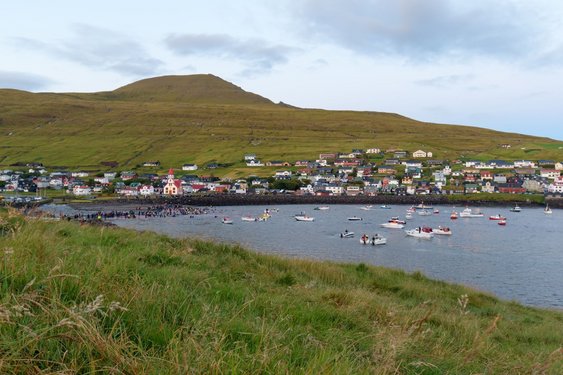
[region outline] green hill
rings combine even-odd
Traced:
[[[178,167],[185,163],[205,164],[213,161],[232,165],[230,174],[243,175],[258,171],[246,169],[241,161],[244,153],[254,152],[263,160],[281,160],[315,159],[320,152],[333,152],[372,147],[432,151],[435,158],[454,159],[459,157],[521,159],[563,159],[563,142],[550,139],[495,131],[482,128],[425,123],[396,114],[379,112],[334,111],[295,108],[276,104],[211,75],[157,77],[136,82],[111,92],[88,93],[30,93],[14,90],[0,90],[0,165],[34,161],[50,166],[66,166],[70,168],[100,168],[101,161],[118,161],[121,168],[132,168],[146,160],[159,160],[163,168]],[[512,144],[510,149],[499,148],[502,143]]]
[[[139,233],[116,228],[81,226],[77,223],[34,220],[0,209],[0,349],[0,374],[102,373],[137,374],[218,374],[226,373],[334,374],[560,374],[563,369],[562,312],[525,307],[513,302],[504,302],[482,292],[429,279],[419,273],[412,274],[375,267],[279,258],[256,254],[237,247],[192,240],[178,240],[151,233]]]

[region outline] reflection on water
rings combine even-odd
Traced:
[[[241,217],[247,215],[258,216],[267,207],[256,206],[217,207],[213,213],[190,218],[186,216],[143,219],[114,220],[120,226],[142,230],[150,230],[178,237],[194,236],[239,244],[257,251],[287,256],[343,262],[361,262],[412,271],[418,270],[433,278],[461,283],[483,290],[489,291],[504,299],[513,299],[529,305],[563,307],[563,229],[563,211],[555,210],[552,215],[544,215],[541,208],[528,208],[519,213],[509,212],[507,208],[483,208],[483,218],[463,218],[449,220],[450,207],[438,207],[441,213],[430,216],[413,215],[404,229],[409,229],[425,225],[435,227],[439,225],[451,227],[452,236],[436,236],[430,240],[407,237],[403,230],[380,228],[380,224],[397,215],[404,219],[407,206],[395,206],[389,209],[360,210],[360,206],[346,205],[334,205],[325,211],[316,211],[312,205],[277,206],[278,210],[267,222],[242,222]],[[367,246],[360,244],[359,238],[364,233],[371,236],[377,233],[387,237],[387,246]],[[315,217],[315,222],[297,222],[292,216],[302,212]],[[499,226],[496,221],[488,220],[489,216],[499,214],[507,217],[507,227]],[[339,234],[347,229],[356,233],[354,238],[342,239]],[[222,216],[230,216],[234,221],[233,225],[221,224]],[[347,221],[350,216],[362,217],[362,221]]]

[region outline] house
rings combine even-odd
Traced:
[[[105,178],[109,181],[111,181],[115,179],[117,174],[116,172],[105,172],[104,174],[104,178]]]
[[[526,190],[521,184],[515,183],[506,183],[502,184],[498,184],[498,190],[500,193],[504,193],[521,194],[526,192]]]
[[[396,174],[397,172],[395,168],[391,166],[383,165],[382,165],[378,167],[377,172],[379,174]]]
[[[422,167],[422,162],[414,160],[408,160],[401,163],[407,167],[405,168],[417,168],[421,169]]]
[[[554,179],[560,176],[561,175],[561,171],[560,170],[552,169],[541,169],[540,172],[540,176],[546,178],[550,179]]]
[[[134,179],[138,176],[137,175],[135,172],[131,171],[123,171],[120,176],[123,181],[126,181]]]
[[[174,178],[174,172],[172,168],[171,168],[168,173],[167,179],[163,189],[163,194],[166,195],[175,196],[182,195],[183,193],[182,187],[181,180],[177,179]]]
[[[407,151],[395,151],[394,154],[394,158],[398,158],[398,159],[407,157]]]
[[[249,167],[262,167],[265,165],[260,160],[254,159],[246,162],[246,166]]]
[[[558,162],[554,164],[555,169],[558,170],[563,170],[563,164],[562,162]]]
[[[322,153],[320,154],[319,155],[319,159],[330,160],[338,158],[336,153]]]
[[[415,158],[426,158],[428,153],[422,150],[417,150],[412,153],[412,157]]]
[[[335,195],[342,195],[344,191],[344,189],[341,185],[335,184],[327,184],[323,186],[323,189],[329,192],[330,194]]]
[[[71,172],[71,176],[73,177],[77,177],[81,178],[88,177],[89,175],[89,173],[85,171],[79,171],[75,172]]]
[[[370,148],[366,150],[366,154],[378,154],[382,151],[378,148]]]
[[[515,161],[514,162],[514,168],[535,168],[536,166],[534,162],[529,160],[517,160]]]
[[[550,193],[555,193],[562,194],[563,192],[563,176],[561,176],[557,178],[549,185],[548,186],[547,191]]]
[[[427,160],[426,163],[429,166],[440,166],[444,164],[444,162],[443,160],[435,159],[429,159],[431,160]]]
[[[400,160],[395,158],[391,158],[393,159],[386,159],[384,163],[388,165],[398,165],[400,164]]]
[[[346,195],[351,196],[356,196],[362,193],[362,190],[360,186],[356,185],[348,185],[346,188]]]
[[[404,185],[409,185],[413,184],[413,177],[409,175],[404,175],[402,179],[401,180],[401,184]]]
[[[464,187],[465,193],[478,193],[479,191],[478,187],[480,186],[477,184],[471,183],[467,183],[469,184],[464,184]]]
[[[481,191],[485,193],[494,193],[496,189],[496,184],[490,180],[486,180],[488,181],[483,181],[481,184]]]
[[[274,161],[270,161],[266,162],[266,166],[283,167],[290,167],[291,165],[291,163],[285,161],[281,161],[275,160]]]
[[[307,160],[299,160],[295,162],[295,166],[300,167],[308,167],[311,163],[311,161]]]
[[[508,144],[504,143],[506,144],[501,144],[500,146],[501,148],[505,148],[506,149],[511,148],[511,144]]]
[[[541,166],[551,166],[555,164],[556,163],[552,160],[538,160],[538,165]]]
[[[250,154],[245,154],[244,157],[244,161],[246,162],[250,161],[255,160],[257,156],[255,155],[257,154],[252,153]]]
[[[192,164],[188,163],[182,165],[182,170],[185,171],[191,171],[198,170],[198,166],[196,164]]]
[[[292,172],[287,170],[282,170],[284,171],[276,171],[274,175],[274,178],[279,179],[287,179],[291,178],[292,174]]]
[[[142,196],[150,196],[155,195],[155,188],[151,185],[142,185],[140,189],[139,190],[139,194]]]
[[[160,162],[158,161],[146,161],[141,165],[144,167],[158,167],[160,166]]]
[[[498,184],[502,184],[507,183],[507,176],[503,174],[495,174],[493,177],[493,181]]]
[[[92,194],[92,191],[90,187],[86,185],[78,185],[74,186],[72,191],[73,195],[78,196],[88,196]]]
[[[491,180],[493,179],[493,175],[492,172],[488,171],[481,171],[480,174],[480,178],[483,180]]]
[[[122,188],[117,192],[120,195],[128,197],[134,196],[138,196],[140,194],[138,189],[134,187],[128,186],[126,186]]]

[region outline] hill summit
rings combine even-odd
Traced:
[[[196,75],[174,75],[157,77],[141,80],[116,89],[111,94],[119,99],[140,101],[177,102],[200,104],[275,104],[268,99],[253,93],[245,91],[241,88],[216,76],[209,74],[198,74]]]

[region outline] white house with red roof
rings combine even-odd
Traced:
[[[174,172],[172,168],[171,168],[168,173],[168,177],[166,181],[166,183],[163,190],[163,194],[166,195],[170,195],[174,196],[183,194],[183,191],[182,187],[181,180],[177,179],[174,178]]]

